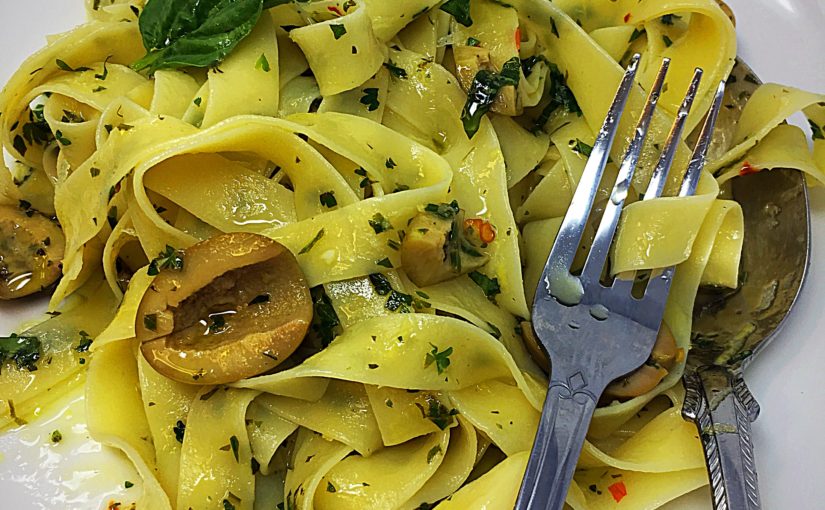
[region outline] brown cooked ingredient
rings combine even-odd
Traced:
[[[222,234],[184,250],[182,270],[164,269],[157,277],[141,302],[136,321],[136,331],[144,357],[159,372],[171,379],[192,384],[225,384],[271,371],[288,358],[303,341],[312,319],[313,310],[308,285],[294,255],[281,245],[265,237],[247,233]]]
[[[680,361],[683,354],[682,350],[677,347],[675,339],[668,326],[663,323],[661,327],[650,357],[647,363],[633,372],[614,381],[609,385],[604,394],[602,400],[628,400],[652,391],[668,374],[671,369]]]
[[[24,208],[5,205],[0,207],[0,299],[9,300],[31,295],[51,287],[61,277],[61,263],[64,255],[65,239],[60,226],[54,221],[28,207]]]

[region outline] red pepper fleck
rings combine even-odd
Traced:
[[[758,173],[761,169],[752,166],[749,162],[745,161],[742,166],[739,172],[739,175],[742,176]]]
[[[339,16],[345,16],[337,6],[328,6],[327,9],[332,12],[338,15]]]
[[[515,34],[515,38],[517,50],[521,49],[522,36],[522,32],[520,28],[520,27],[516,29]]]
[[[632,16],[631,13],[627,13],[624,17],[624,22],[627,23],[628,23]]]
[[[616,502],[618,503],[627,495],[627,491],[626,487],[624,483],[620,481],[609,486],[608,489]]]
[[[489,222],[479,218],[469,219],[465,220],[465,229],[471,229],[478,233],[480,239],[484,244],[489,244],[496,240],[496,232],[494,228]]]

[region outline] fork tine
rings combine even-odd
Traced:
[[[659,99],[670,64],[670,59],[664,59],[659,70],[657,77],[650,91],[645,107],[636,127],[634,137],[628,147],[609,201],[607,204],[583,270],[581,278],[584,285],[597,282],[601,275],[609,250],[635,171]]]
[[[660,197],[664,190],[667,180],[668,174],[672,165],[678,147],[681,140],[687,118],[690,112],[700,84],[703,74],[702,69],[697,68],[684,100],[677,115],[656,167],[650,181],[643,200],[648,200]]]
[[[692,196],[695,192],[705,164],[707,155],[718,116],[721,109],[725,92],[726,82],[722,80],[718,87],[711,107],[708,113],[683,181],[679,197]],[[663,302],[667,297],[672,279],[676,268],[672,266],[664,269],[658,277],[651,279],[645,292],[644,300],[650,299]]]
[[[570,206],[561,226],[544,269],[544,274],[541,281],[546,283],[549,293],[562,301],[575,301],[568,289],[581,290],[581,282],[569,273],[577,251],[601,181],[618,128],[619,123],[634,83],[641,55],[636,53],[632,59],[625,73],[617,93],[595,142]]]

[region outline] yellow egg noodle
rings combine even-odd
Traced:
[[[62,277],[49,305],[54,314],[25,332],[40,339],[50,362],[31,372],[7,364],[0,373],[0,428],[21,425],[50,400],[72,386],[85,383],[89,430],[96,440],[124,451],[144,479],[137,509],[237,508],[339,509],[512,508],[542,407],[546,377],[524,347],[521,329],[552,243],[630,54],[641,52],[640,87],[634,89],[628,108],[639,111],[663,57],[672,58],[671,72],[635,182],[634,201],[644,186],[695,67],[706,71],[688,128],[697,127],[709,107],[716,84],[730,76],[736,57],[735,27],[714,0],[470,0],[470,26],[459,23],[438,0],[369,0],[285,2],[264,12],[250,34],[220,63],[210,68],[136,72],[129,66],[145,55],[137,18],[144,6],[140,0],[87,0],[89,22],[54,38],[15,73],[0,97],[3,146],[13,161],[0,175],[1,203],[28,206],[58,219],[67,238]],[[140,354],[135,329],[139,304],[154,279],[143,267],[123,281],[122,261],[145,265],[168,246],[185,249],[220,232],[252,232],[274,239],[294,252],[311,288],[323,289],[338,318],[337,337],[322,350],[275,373],[214,387],[183,384],[159,375]],[[738,123],[723,125],[696,197],[637,201],[626,208],[610,262],[613,273],[679,265],[665,316],[680,349],[689,350],[693,300],[700,284],[736,287],[743,234],[742,211],[719,190],[744,169],[796,168],[807,173],[812,183],[825,183],[825,97],[767,83],[750,96]],[[598,408],[567,502],[573,509],[655,508],[708,483],[696,429],[680,417],[683,358],[651,392]],[[399,234],[425,206],[454,201],[471,217],[490,222],[497,234],[478,273],[498,283],[498,294],[490,296],[468,275],[419,289],[406,275],[398,250]],[[518,87],[506,87],[471,138],[462,124],[467,63],[485,60],[497,71],[515,57],[521,60]],[[369,277],[382,272],[395,291],[414,298],[414,304],[392,310]],[[812,152],[803,131],[783,121],[801,109],[810,117],[815,139]],[[575,97],[576,108],[553,108],[554,92],[566,85]],[[33,109],[52,135],[46,144],[31,139]],[[685,143],[679,149],[671,189],[678,183],[690,155]],[[446,349],[451,353],[445,370],[426,361]],[[377,216],[390,224],[382,232],[370,225]],[[626,141],[613,148],[613,161],[620,161]],[[83,337],[94,340],[88,353],[76,344]],[[632,118],[620,128],[629,134]]]

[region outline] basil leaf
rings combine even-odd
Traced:
[[[139,27],[147,54],[131,66],[137,70],[147,70],[152,73],[159,69],[189,66],[206,67],[219,63],[252,31],[260,16],[264,4],[264,0],[149,0],[140,16]],[[267,5],[273,4],[268,0]]]

